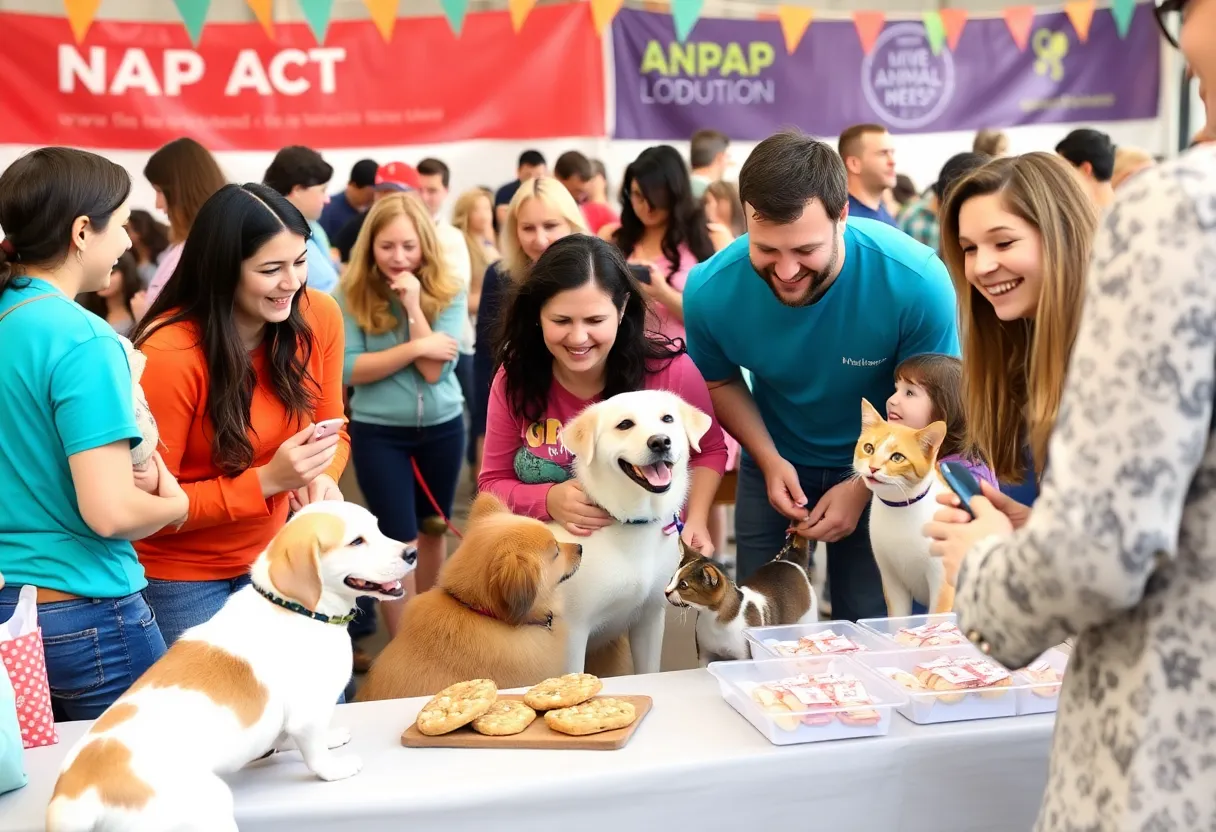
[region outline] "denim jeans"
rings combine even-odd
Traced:
[[[41,628],[54,716],[57,721],[95,720],[167,650],[155,614],[140,593],[119,598],[71,600],[38,605],[38,621]],[[20,587],[12,586],[0,590],[0,621],[6,621],[12,616],[19,598]]]
[[[243,575],[235,578],[211,581],[174,581],[149,578],[148,586],[145,592],[148,602],[155,611],[166,644],[170,646],[187,630],[211,619],[227,601],[229,597],[250,583],[249,575]]]
[[[879,571],[870,545],[868,530],[869,508],[868,503],[853,533],[839,541],[827,544],[827,581],[831,588],[831,600],[833,619],[855,621],[859,618],[885,617],[886,609]],[[774,509],[769,502],[763,473],[749,455],[743,453],[740,460],[736,498],[737,573],[740,579],[745,579],[774,557],[782,547],[790,521]],[[807,497],[809,510],[829,489],[851,476],[850,468],[819,468],[795,465],[801,487]]]

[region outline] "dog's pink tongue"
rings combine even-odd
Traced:
[[[661,462],[652,465],[642,466],[640,469],[650,485],[657,487],[662,487],[671,483],[671,467],[666,463]]]

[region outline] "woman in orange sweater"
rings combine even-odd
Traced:
[[[185,243],[180,263],[135,333],[134,341],[148,359],[141,383],[159,427],[164,462],[190,497],[189,517],[180,529],[143,540],[136,548],[149,579],[147,598],[170,645],[187,629],[208,620],[248,579],[248,567],[286,521],[289,509],[320,500],[342,498],[337,485],[350,451],[346,429],[311,442],[314,423],[343,416],[342,383],[344,343],[342,314],[332,297],[306,288],[306,244],[310,227],[299,211],[276,192],[260,184],[232,185],[221,189],[204,204]]]

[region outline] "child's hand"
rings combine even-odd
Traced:
[[[141,490],[149,494],[157,495],[159,484],[159,466],[157,466],[154,459],[149,459],[140,467],[133,468],[133,473],[135,485]]]

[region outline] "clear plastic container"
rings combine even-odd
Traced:
[[[1060,648],[1052,648],[1029,665],[1031,668],[1040,663],[1054,672],[1059,679],[1053,682],[1037,680],[1024,669],[1016,673],[1028,684],[1025,688],[1018,691],[1017,715],[1028,715],[1055,712],[1058,708],[1060,692],[1063,678],[1069,659],[1069,654]]]
[[[753,659],[776,658],[798,658],[817,655],[850,655],[857,652],[888,651],[895,649],[889,640],[848,621],[825,621],[807,624],[750,628],[744,630],[744,636],[750,644]],[[848,640],[860,650],[849,649],[847,645],[839,645],[842,649],[837,650],[829,643],[824,645],[826,649],[822,654],[809,653],[794,655],[784,655],[777,650],[778,643],[787,643],[793,647],[802,637],[831,632]]]
[[[828,655],[777,660],[712,662],[707,669],[718,680],[723,698],[774,745],[786,745],[885,735],[889,732],[894,708],[906,704],[908,700],[896,686],[847,657]],[[752,691],[761,685],[804,675],[819,675],[829,673],[850,677],[861,683],[873,703],[864,705],[818,707],[775,714],[767,710],[753,698]],[[845,719],[870,716],[873,721],[868,724],[857,722],[850,724],[840,719],[843,714]],[[804,718],[823,722],[815,725],[805,724]]]
[[[932,647],[941,647],[971,644],[964,634],[957,627],[957,616],[953,613],[932,615],[923,615],[894,618],[876,618],[859,620],[858,625],[887,639],[898,649],[928,649]],[[945,628],[953,624],[953,632],[948,634],[954,641],[922,646],[912,642],[899,640],[901,631],[933,626]]]
[[[917,666],[942,658],[954,659],[967,658],[984,659],[997,664],[971,645],[927,648],[918,650],[906,649],[885,653],[856,653],[852,660],[865,666],[898,687],[908,698],[908,703],[897,708],[904,717],[917,724],[928,724],[1016,716],[1019,712],[1019,696],[1031,686],[1028,680],[1019,673],[1011,672],[1008,684],[953,690],[936,690],[918,691],[907,687],[892,678],[891,671],[900,670],[915,676]]]

